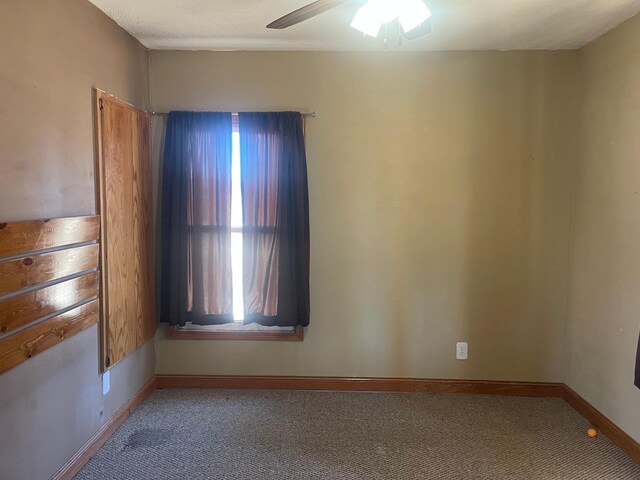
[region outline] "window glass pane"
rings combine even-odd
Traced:
[[[241,180],[240,149],[240,141],[238,132],[234,132],[232,139],[232,227],[242,227],[243,223],[241,190]]]
[[[243,267],[243,240],[241,232],[233,232],[231,249],[232,259],[233,304],[234,321],[238,322],[242,322],[244,318],[243,281],[242,275]],[[234,131],[232,141],[232,227],[241,228],[243,223],[240,173],[241,169],[240,162],[240,146],[239,133]]]
[[[233,293],[233,306],[234,320],[241,323],[244,318],[243,284],[242,274],[243,252],[243,248],[242,233],[238,232],[232,232],[232,271]]]

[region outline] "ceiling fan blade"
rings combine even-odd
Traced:
[[[314,2],[282,17],[267,25],[267,28],[274,29],[284,29],[314,17],[331,9],[347,3],[352,0],[318,0]]]
[[[430,18],[419,26],[407,33],[401,30],[401,34],[405,39],[410,40],[414,40],[428,34],[432,32],[432,26]]]

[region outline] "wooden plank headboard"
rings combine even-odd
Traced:
[[[8,223],[0,223],[0,374],[69,337],[97,323],[99,316],[99,248],[100,224],[99,215]]]

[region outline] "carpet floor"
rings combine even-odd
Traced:
[[[617,479],[640,480],[640,467],[602,434],[591,440],[586,434],[589,423],[561,399],[487,396],[455,394],[234,391],[230,390],[159,390],[143,403],[76,476],[76,480],[203,479],[329,479],[333,480],[390,479],[406,480],[421,479]]]

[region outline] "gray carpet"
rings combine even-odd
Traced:
[[[602,435],[591,440],[585,433],[590,424],[560,399],[507,397],[448,394],[417,394],[233,391],[207,390],[162,390],[154,393],[122,426],[78,475],[75,479],[280,479],[396,479],[401,480],[424,479],[640,479],[640,467]]]

